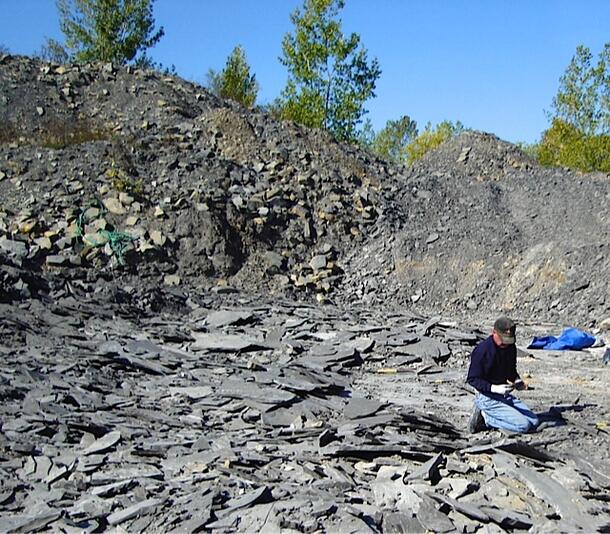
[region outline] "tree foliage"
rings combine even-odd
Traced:
[[[376,135],[372,122],[368,117],[362,121],[361,127],[357,131],[355,142],[362,147],[372,151],[372,145]]]
[[[593,65],[593,56],[590,50],[582,45],[578,46],[575,54],[565,72],[560,79],[560,85],[557,94],[553,100],[553,117],[573,126],[585,135],[610,134],[610,43],[607,43],[599,55],[597,63]]]
[[[555,166],[563,166],[587,172],[597,171],[610,172],[610,135],[605,134],[587,135],[573,125],[561,119],[554,119],[550,128],[545,131],[538,146],[537,154],[538,160],[542,165]]]
[[[103,61],[124,64],[131,62],[145,66],[151,66],[152,62],[146,55],[146,50],[156,44],[165,33],[162,27],[155,32],[152,5],[153,0],[56,0],[60,18],[60,26],[65,38],[65,46],[53,40],[47,40],[47,50],[53,54],[58,54],[62,48],[68,59],[77,62]]]
[[[422,158],[425,154],[434,149],[452,137],[457,135],[465,130],[463,124],[458,121],[454,123],[450,121],[443,121],[433,128],[430,122],[427,124],[422,132],[410,143],[406,147],[407,163],[410,164],[417,160]]]
[[[409,117],[405,115],[396,120],[388,120],[385,126],[374,136],[370,145],[370,149],[376,154],[382,158],[397,163],[407,163],[407,153],[406,148],[415,138],[418,134],[417,123]]]
[[[240,103],[248,108],[252,108],[255,104],[258,93],[259,87],[254,74],[250,74],[250,68],[247,62],[245,52],[241,46],[236,46],[228,58],[225,67],[221,72],[217,72],[211,69],[208,73],[208,86],[213,93],[222,98],[231,99]]]
[[[338,13],[344,6],[344,0],[305,0],[302,11],[297,8],[291,15],[294,31],[285,35],[282,45],[283,55],[279,60],[288,68],[288,80],[281,97],[281,118],[293,120],[310,127],[327,129],[339,140],[356,141],[358,127],[366,111],[363,104],[374,95],[375,86],[381,72],[377,59],[369,61],[366,50],[360,46],[360,36],[354,33],[344,37]]]
[[[589,48],[580,45],[562,77],[557,94],[553,100],[553,113],[549,114],[551,125],[543,134],[537,149],[537,158],[542,165],[559,165],[587,172],[598,170],[606,172],[610,171],[610,43],[606,43],[596,62]]]
[[[5,45],[1,44],[0,45],[0,54],[9,54],[9,50]]]

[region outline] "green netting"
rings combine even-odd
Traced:
[[[106,238],[118,260],[119,264],[123,265],[125,264],[124,257],[124,253],[130,243],[136,240],[136,238],[125,232],[115,231],[100,230],[96,232]]]
[[[92,219],[87,220],[86,213],[90,207],[94,207],[99,209],[99,217],[103,216],[107,211],[99,199],[94,199],[84,208],[82,208],[76,221],[77,234],[83,241],[87,245],[91,247],[96,247],[105,246],[108,242],[120,265],[125,265],[124,253],[130,243],[136,240],[137,238],[127,233],[118,231],[99,230],[93,235],[99,236],[100,240],[89,238],[85,240],[84,228],[87,223],[91,222]]]

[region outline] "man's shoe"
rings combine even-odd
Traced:
[[[482,431],[486,429],[486,425],[480,409],[476,403],[474,403],[468,426],[470,433],[476,433]]]

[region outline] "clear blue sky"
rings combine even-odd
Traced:
[[[369,116],[375,129],[381,128],[387,120],[409,114],[422,128],[428,120],[435,124],[445,119],[461,121],[465,126],[494,133],[507,141],[536,141],[548,124],[544,111],[549,109],[560,78],[579,44],[587,45],[596,55],[610,38],[610,0],[347,0],[341,15],[344,33],[358,32],[371,57],[377,57],[383,71],[376,90],[377,97],[368,102]],[[286,72],[280,61],[282,36],[292,28],[289,15],[303,0],[157,0],[154,4],[155,22],[165,28],[165,36],[150,54],[156,62],[175,66],[180,76],[202,84],[209,67],[220,71],[234,46],[241,44],[245,49],[248,61],[260,84],[259,103],[269,102],[280,94],[286,79]],[[0,42],[13,53],[30,55],[39,50],[46,37],[62,39],[54,0],[0,0]]]

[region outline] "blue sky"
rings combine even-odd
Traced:
[[[357,32],[370,57],[379,59],[382,71],[376,90],[377,97],[368,102],[369,117],[375,129],[381,128],[387,120],[409,115],[422,127],[429,121],[435,124],[443,120],[459,120],[468,127],[493,133],[508,141],[535,142],[549,123],[544,111],[549,109],[561,76],[579,44],[587,45],[596,55],[610,38],[610,0],[347,0],[341,15],[344,33]],[[245,48],[248,61],[260,84],[259,103],[269,102],[279,95],[286,80],[286,71],[279,61],[282,36],[291,29],[290,14],[304,0],[156,0],[154,7],[156,22],[165,28],[165,36],[150,54],[156,62],[175,66],[180,76],[202,84],[209,68],[220,70],[235,45],[240,44]],[[46,37],[61,38],[55,0],[0,0],[0,42],[13,53],[30,55],[39,50]]]

